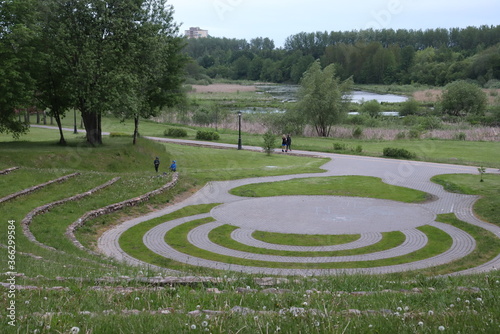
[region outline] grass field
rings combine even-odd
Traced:
[[[209,211],[216,204],[192,207],[137,225],[123,234],[119,242],[128,253],[149,263],[181,270],[192,276],[219,278],[203,283],[155,285],[145,281],[166,273],[146,267],[133,267],[77,249],[64,235],[66,227],[86,212],[156,189],[170,180],[170,174],[159,178],[153,170],[153,158],[160,155],[162,172],[174,158],[179,162],[180,181],[174,190],[154,197],[148,203],[94,219],[77,233],[77,238],[91,249],[102,231],[124,220],[156,210],[192,193],[208,181],[298,173],[319,173],[325,160],[276,154],[269,156],[256,152],[224,150],[156,143],[142,139],[135,147],[127,137],[105,138],[103,147],[93,148],[83,144],[82,134],[66,133],[69,144],[66,148],[56,145],[58,134],[52,130],[34,128],[19,142],[0,134],[0,170],[19,165],[19,170],[0,176],[0,197],[4,196],[70,173],[79,172],[79,176],[10,201],[0,204],[0,253],[2,260],[0,267],[1,294],[0,333],[368,333],[442,333],[497,333],[500,329],[500,275],[498,271],[458,277],[437,276],[469,268],[489,260],[500,254],[500,239],[483,229],[461,222],[453,215],[439,215],[438,220],[466,231],[476,240],[476,250],[459,261],[422,271],[381,275],[348,275],[309,277],[266,277],[211,270],[175,263],[148,250],[140,237],[153,226],[169,220]],[[400,145],[412,151],[422,146],[419,159],[499,167],[498,143],[421,140],[394,142],[361,141],[351,140],[348,145],[363,145],[363,154],[378,156],[385,145]],[[452,191],[482,195],[474,211],[484,219],[496,224],[500,205],[500,179],[495,175],[484,175],[484,182],[478,182],[478,175],[444,175],[435,180]],[[335,195],[390,196],[410,202],[425,201],[425,194],[387,186],[375,179],[359,178],[332,179],[328,181],[339,186]],[[116,184],[76,203],[66,203],[34,218],[31,228],[38,240],[57,249],[53,252],[30,242],[22,233],[20,222],[34,208],[86,191],[115,177],[122,178]],[[360,264],[367,267],[397,263],[406,263],[438,254],[451,247],[448,235],[426,225],[421,231],[429,237],[430,243],[418,252],[405,257]],[[193,226],[207,221],[196,221],[172,231],[167,237],[173,245],[193,255],[241,264],[249,260],[221,257],[195,248],[185,240]],[[254,236],[275,243],[338,244],[355,240],[356,236],[296,241],[299,236],[262,234]],[[295,193],[306,187],[319,193],[332,189],[314,179],[275,184],[280,190]],[[298,148],[332,150],[334,139],[294,138]],[[230,227],[226,226],[212,233],[211,240],[227,247],[257,252],[229,240]],[[162,135],[165,125],[142,121],[140,130],[143,135]],[[370,251],[381,250],[401,244],[401,236],[389,234]],[[104,131],[130,132],[130,124],[106,119]],[[271,197],[272,185],[258,185],[264,188],[245,190]],[[244,145],[259,145],[260,136],[244,135]],[[222,133],[222,141],[234,142],[235,132]],[[355,262],[342,264],[343,268],[361,266]],[[15,319],[14,327],[8,324],[13,314]],[[189,129],[190,136],[194,136],[195,129]],[[13,282],[19,287],[10,289]]]

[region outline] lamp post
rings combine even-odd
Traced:
[[[241,120],[242,112],[240,111],[238,111],[238,128],[239,132],[238,141],[238,150],[240,150],[242,149],[241,136]]]

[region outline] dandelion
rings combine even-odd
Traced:
[[[431,309],[429,312],[428,310],[428,315],[430,316],[434,315],[434,313]]]
[[[28,300],[24,302],[26,303],[24,304],[29,304],[31,302]]]
[[[208,326],[208,322],[206,321],[204,321],[201,323],[202,327],[207,327]]]
[[[409,311],[410,308],[407,306],[405,306],[404,308],[404,312],[405,310],[406,312]]]
[[[263,310],[266,310],[268,308],[265,306],[263,306]]]
[[[80,330],[80,328],[75,326],[70,329],[70,334],[78,334]]]
[[[440,331],[444,331],[445,329],[445,327],[443,326],[439,326],[438,329]]]
[[[400,312],[402,311],[402,308],[401,307],[397,307],[397,311]]]
[[[465,300],[465,303],[468,304],[471,302],[469,300]]]
[[[193,324],[189,327],[193,330],[195,330],[197,328],[195,324]]]
[[[424,324],[421,320],[419,323],[418,321],[418,326],[422,327]]]
[[[320,325],[320,322],[319,321],[315,321],[314,325],[317,327],[321,326]]]
[[[371,324],[367,327],[372,328],[374,326]]]
[[[303,302],[302,304],[303,306],[307,306],[309,304],[307,302]]]
[[[460,302],[461,300],[461,298],[459,296],[456,300],[458,301],[456,302]]]
[[[139,297],[135,297],[135,299],[137,302],[140,298]]]
[[[258,320],[258,316],[254,316],[254,320],[257,321]]]
[[[455,305],[454,304],[450,304],[450,308],[453,308]]]
[[[482,298],[478,297],[476,300],[479,302],[482,302],[483,301]]]

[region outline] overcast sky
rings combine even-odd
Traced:
[[[376,29],[421,29],[448,28],[500,24],[500,0],[456,0],[452,1],[438,0],[344,0],[340,1],[330,0],[289,0],[285,1],[271,0],[167,0],[174,8],[174,19],[180,26],[182,35],[188,27],[199,27],[208,31],[210,36],[244,39],[249,40],[256,37],[270,37],[277,47],[282,47],[287,37],[301,32],[332,31],[347,31],[371,28]]]

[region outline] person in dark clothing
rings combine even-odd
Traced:
[[[291,146],[292,140],[290,134],[288,134],[286,140],[286,148],[285,152],[290,151],[291,151]]]
[[[155,171],[158,172],[158,170],[160,163],[159,157],[156,157],[155,161],[154,159],[154,163]]]
[[[176,161],[174,160],[171,165],[170,168],[170,169],[172,172],[176,172]]]
[[[282,138],[282,151],[283,153],[285,149],[287,144],[287,139],[285,135],[283,133]]]

